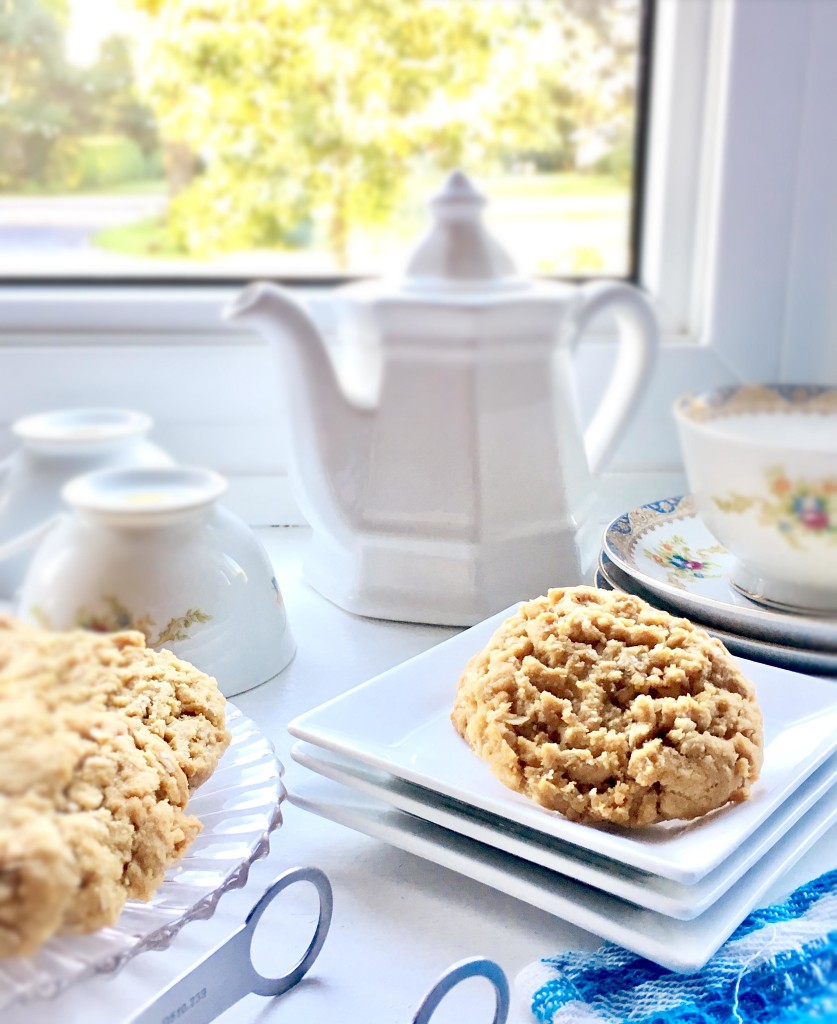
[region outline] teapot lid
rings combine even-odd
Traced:
[[[409,258],[401,285],[403,292],[491,292],[528,289],[530,285],[518,272],[512,258],[484,225],[481,214],[488,201],[460,169],[450,173],[439,192],[429,202],[432,219],[430,227]]]

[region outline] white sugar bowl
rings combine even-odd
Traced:
[[[107,469],[76,478],[65,486],[62,496],[71,509],[40,545],[29,567],[19,597],[19,616],[52,629],[86,628],[106,632],[136,628],[145,634],[149,646],[167,649],[216,678],[223,693],[230,697],[268,681],[289,664],[295,650],[279,588],[265,549],[246,524],[216,502],[226,487],[225,479],[210,470],[185,467]]]
[[[152,419],[143,413],[126,409],[92,407],[50,411],[25,417],[14,422],[12,432],[20,446],[0,463],[0,596],[11,598],[21,583],[29,560],[37,545],[62,509],[61,488],[74,477],[104,468],[171,465],[173,460],[147,437],[152,425]]]

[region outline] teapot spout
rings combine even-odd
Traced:
[[[245,288],[223,312],[224,320],[253,327],[267,338],[278,358],[285,384],[290,442],[291,481],[302,512],[312,526],[320,526],[336,537],[350,537],[360,514],[359,488],[370,441],[370,423],[375,411],[359,408],[348,400],[343,391],[322,337],[306,310],[288,291],[270,283],[258,282]]]

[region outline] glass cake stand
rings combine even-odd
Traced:
[[[270,742],[250,719],[228,702],[227,725],[233,740],[213,774],[190,799],[187,810],[201,820],[203,828],[182,859],[168,871],[163,882],[149,902],[129,901],[115,924],[89,935],[71,935],[52,938],[33,957],[0,961],[0,1011],[31,1000],[53,998],[84,978],[116,972],[131,959],[144,951],[165,949],[188,922],[211,918],[223,893],[245,886],[251,865],[268,853],[270,833],[282,824],[281,804],[287,793],[282,780],[283,768]]]

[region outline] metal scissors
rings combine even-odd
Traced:
[[[273,998],[286,993],[302,979],[319,955],[329,930],[333,908],[333,894],[327,877],[319,868],[292,868],[278,877],[267,889],[250,912],[243,926],[209,953],[197,966],[185,972],[162,993],[144,1006],[129,1020],[129,1024],[208,1024],[244,997],[252,993]],[[319,913],[315,932],[303,956],[291,970],[277,978],[265,978],[253,967],[251,953],[253,937],[260,919],[275,897],[289,886],[302,881],[310,882],[318,891]],[[486,977],[495,990],[496,1006],[492,1024],[506,1024],[509,1006],[509,987],[504,972],[494,961],[477,957],[461,961],[451,966],[426,994],[410,1024],[429,1024],[435,1010],[448,992],[466,978],[481,976]]]
[[[293,988],[305,975],[320,953],[331,923],[333,904],[332,888],[326,875],[316,867],[290,869],[278,877],[267,889],[252,909],[242,927],[208,954],[197,966],[187,971],[130,1019],[130,1024],[207,1024],[247,995],[253,993],[265,996],[278,996]],[[277,978],[266,978],[257,972],[252,963],[251,950],[253,937],[259,921],[275,897],[286,888],[303,880],[315,885],[319,899],[319,916],[314,934],[303,956],[291,970]]]
[[[410,1024],[428,1024],[440,1002],[451,989],[467,978],[479,976],[484,977],[491,983],[495,993],[495,1013],[491,1024],[506,1024],[510,1001],[509,985],[505,974],[502,969],[496,962],[486,958],[476,957],[460,961],[452,965],[440,978],[425,996]]]

